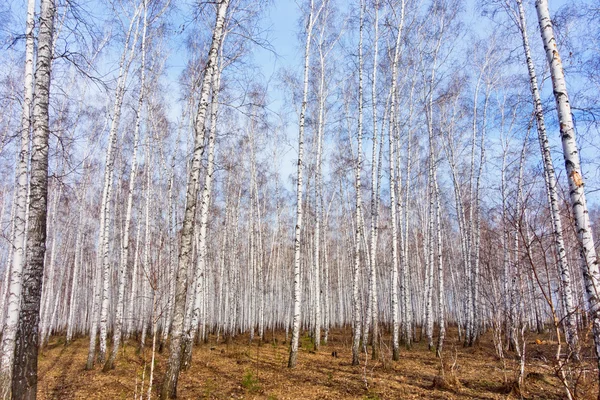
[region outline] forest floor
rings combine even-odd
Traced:
[[[291,370],[287,369],[288,345],[283,343],[284,335],[267,332],[267,342],[249,344],[247,336],[239,336],[230,343],[215,343],[215,338],[211,336],[209,343],[194,347],[192,366],[179,376],[178,399],[481,399],[566,399],[564,390],[556,376],[554,358],[556,343],[550,335],[526,334],[526,359],[523,390],[519,392],[513,384],[518,376],[519,362],[513,353],[508,353],[504,361],[496,356],[491,333],[486,334],[475,347],[465,348],[456,340],[456,330],[451,330],[445,345],[442,361],[435,356],[435,352],[427,350],[425,340],[418,342],[409,350],[402,348],[399,362],[391,362],[389,341],[382,344],[381,360],[376,362],[363,353],[360,366],[351,366],[351,330],[330,331],[329,343],[315,353],[309,336],[302,336],[297,368]],[[146,399],[151,355],[151,348],[138,352],[134,341],[128,342],[121,353],[114,370],[104,374],[101,365],[90,371],[84,370],[89,342],[88,338],[78,338],[68,346],[64,346],[64,337],[57,336],[40,352],[38,375],[38,399],[132,399],[143,390]],[[597,371],[592,364],[591,349],[584,348],[584,362],[579,364],[571,363],[568,370],[576,385],[577,399],[591,399],[597,396]],[[156,354],[152,399],[156,394],[166,367],[166,352]]]

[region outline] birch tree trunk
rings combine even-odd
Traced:
[[[140,85],[134,131],[133,146],[133,151],[127,196],[123,234],[121,246],[121,253],[118,274],[118,287],[114,328],[113,337],[113,349],[103,368],[105,372],[114,368],[114,363],[117,356],[121,341],[123,321],[124,299],[124,295],[129,252],[129,235],[131,224],[133,201],[133,196],[135,185],[135,180],[137,173],[137,153],[138,151],[142,109],[144,101],[145,81],[145,67],[146,45],[147,23],[147,1],[143,0],[143,23],[141,47]]]
[[[27,242],[27,261],[23,270],[22,283],[23,296],[20,310],[12,380],[12,395],[14,399],[35,399],[37,387],[37,371],[39,330],[39,316],[44,264],[47,215],[48,175],[49,104],[50,84],[54,27],[55,5],[54,0],[42,0],[39,21],[39,29],[37,45],[37,60],[35,72],[35,96],[33,102],[33,134],[31,154],[29,208]]]
[[[541,98],[538,87],[537,76],[531,54],[527,32],[527,28],[524,9],[521,0],[517,0],[519,13],[520,29],[522,36],[523,45],[530,81],[530,87],[534,104],[534,109],[537,125],[538,139],[544,167],[544,179],[550,210],[557,261],[561,286],[562,302],[564,309],[565,317],[564,322],[565,338],[576,359],[578,356],[578,339],[576,315],[576,310],[573,298],[570,272],[564,240],[559,208],[556,176],[547,135]]]
[[[104,176],[100,220],[100,225],[97,269],[101,277],[101,288],[96,288],[93,311],[93,324],[90,333],[90,342],[86,369],[93,369],[96,346],[97,322],[100,328],[100,347],[98,357],[99,363],[104,363],[106,352],[106,343],[109,299],[108,295],[110,278],[109,247],[109,236],[110,206],[114,173],[114,148],[116,144],[116,138],[119,126],[126,81],[139,33],[139,7],[131,19],[125,42],[125,47],[121,56],[111,123],[106,154],[106,160]],[[135,38],[131,41],[132,32]],[[131,55],[127,56],[131,50]]]
[[[79,215],[77,229],[75,248],[75,256],[72,276],[68,309],[67,330],[65,343],[66,345],[70,344],[73,336],[75,315],[77,303],[78,285],[77,285],[79,277],[81,265],[83,263],[81,250],[83,245],[84,219],[84,212],[86,204],[87,175],[86,174],[86,161],[84,161],[82,170],[84,175],[79,197]]]
[[[399,333],[400,324],[399,317],[398,290],[398,233],[396,209],[396,193],[400,191],[395,186],[396,181],[395,172],[396,168],[395,163],[396,156],[394,152],[394,136],[393,131],[396,125],[397,73],[405,11],[405,0],[401,0],[401,13],[395,45],[394,56],[392,64],[392,72],[391,97],[389,118],[390,118],[389,126],[390,176],[390,196],[392,235],[391,297],[392,319],[392,348],[394,360],[399,360]]]
[[[21,120],[20,145],[16,175],[14,206],[12,262],[10,268],[10,282],[8,288],[8,301],[5,319],[1,321],[3,323],[2,340],[0,352],[0,395],[4,399],[8,399],[10,394],[16,335],[19,318],[22,288],[22,278],[25,254],[26,228],[27,188],[28,173],[27,169],[29,154],[29,137],[31,129],[31,110],[33,99],[34,28],[34,22],[35,0],[28,0],[27,4],[25,64],[25,73],[23,106]],[[5,269],[9,270],[8,264]]]
[[[199,235],[198,255],[194,288],[195,295],[190,330],[186,335],[183,346],[184,350],[182,365],[187,367],[191,362],[193,342],[200,318],[200,309],[204,291],[202,289],[203,282],[205,277],[208,252],[207,245],[207,230],[209,209],[211,197],[212,184],[212,180],[214,172],[214,162],[216,135],[216,128],[220,79],[220,74],[219,57],[216,58],[211,78],[212,94],[211,103],[210,126],[208,141],[208,147],[207,168],[201,197]],[[222,36],[220,44],[222,44],[226,35],[225,31]]]
[[[582,271],[589,307],[589,311],[593,326],[593,332],[596,354],[600,368],[600,299],[598,295],[600,288],[600,275],[584,190],[584,185],[576,139],[576,133],[574,127],[564,74],[551,21],[547,0],[536,0],[536,7],[540,30],[551,74],[554,95],[556,101],[563,152],[568,179],[571,203],[581,251]]]
[[[377,154],[378,141],[377,132],[377,88],[376,90],[378,64],[379,16],[378,12],[379,6],[379,1],[377,0],[374,5],[375,10],[373,54],[372,91],[373,133],[371,173],[371,221],[370,244],[370,273],[369,302],[371,310],[372,338],[372,359],[379,359],[379,328],[377,280],[377,270],[376,266],[377,248],[378,210],[379,182],[377,178],[378,165]]]
[[[326,72],[325,55],[323,49],[323,39],[327,23],[325,21],[322,25],[318,49],[320,66],[320,71],[318,93],[318,108],[316,140],[317,151],[316,156],[316,164],[314,192],[315,202],[315,218],[314,241],[313,268],[313,276],[315,284],[314,289],[315,320],[313,332],[314,350],[319,351],[321,342],[321,317],[322,313],[321,306],[321,280],[320,276],[322,252],[321,251],[321,233],[324,203],[323,202],[322,158],[325,124],[325,104],[327,96],[325,85],[325,76]]]
[[[440,200],[440,192],[437,179],[437,173],[433,175],[434,185],[436,204],[436,219],[437,247],[438,269],[438,310],[439,334],[436,349],[436,354],[439,359],[441,357],[446,331],[445,324],[445,302],[444,275],[442,245],[441,207]]]
[[[360,0],[360,8],[359,37],[358,52],[358,114],[357,137],[357,150],[355,174],[356,209],[355,214],[356,220],[355,231],[353,279],[353,329],[352,352],[352,366],[359,365],[359,358],[361,333],[361,316],[359,278],[360,274],[360,244],[363,233],[362,208],[362,197],[361,193],[362,189],[361,181],[362,161],[363,97],[363,57],[362,53],[363,41],[364,17],[364,11],[365,7],[364,0]]]
[[[150,248],[151,233],[150,218],[151,199],[153,194],[152,175],[152,154],[150,148],[151,144],[149,130],[146,135],[145,146],[145,171],[146,185],[144,199],[144,245],[142,267],[142,285],[141,308],[139,319],[141,323],[141,332],[139,346],[140,352],[144,350],[147,333],[148,323],[147,319],[148,311],[147,313],[149,295],[148,291],[155,293],[150,281],[151,277]],[[149,126],[151,118],[148,114],[147,123]]]
[[[208,56],[201,88],[200,97],[195,123],[194,149],[191,167],[189,171],[186,195],[186,204],[182,230],[179,257],[176,275],[175,296],[168,366],[163,382],[160,395],[161,399],[176,398],[177,384],[181,363],[181,349],[187,287],[187,272],[191,259],[192,242],[194,235],[194,219],[197,200],[201,162],[204,144],[204,127],[209,97],[213,75],[217,67],[218,50],[221,45],[226,15],[230,0],[221,0],[217,6],[216,18],[211,45]]]
[[[167,307],[165,319],[166,323],[163,329],[159,350],[162,354],[164,344],[167,340],[169,335],[173,312],[173,306],[175,290],[175,279],[174,275],[177,261],[176,256],[177,237],[175,227],[176,221],[174,221],[175,217],[175,192],[174,188],[175,176],[176,157],[182,128],[180,124],[175,142],[175,146],[171,160],[169,184],[168,185],[168,216],[169,238],[169,263],[168,280]]]
[[[57,209],[62,193],[62,187],[59,181],[57,183],[58,187],[54,196],[53,201],[48,218],[50,222],[47,230],[51,232],[52,244],[50,247],[49,257],[46,252],[45,269],[47,272],[46,285],[41,286],[46,289],[42,291],[40,318],[40,347],[44,347],[48,334],[50,322],[50,305],[56,301],[54,293],[54,282],[55,266],[57,254],[56,255],[57,232],[56,219]],[[49,262],[46,261],[50,258]]]
[[[296,216],[294,247],[294,267],[293,311],[292,334],[290,350],[290,354],[288,362],[288,368],[295,368],[297,361],[298,343],[299,339],[301,318],[301,257],[300,250],[301,233],[303,213],[302,201],[303,193],[303,171],[304,141],[305,117],[307,108],[310,58],[310,48],[314,24],[322,8],[315,12],[314,5],[314,0],[311,0],[307,27],[304,60],[303,95],[299,120],[299,139],[297,170]]]

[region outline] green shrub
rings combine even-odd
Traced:
[[[246,389],[251,392],[259,392],[261,389],[258,379],[255,377],[251,371],[248,371],[244,376],[242,380],[242,386]]]

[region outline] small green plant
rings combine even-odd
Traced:
[[[213,393],[216,389],[217,388],[215,382],[211,379],[207,379],[205,383],[204,393],[204,398],[211,398]]]
[[[307,334],[303,336],[301,340],[301,348],[307,351],[309,351],[313,349],[314,345],[313,339],[310,337],[311,336]]]
[[[379,394],[372,392],[370,392],[362,399],[367,400],[381,400],[381,398]]]
[[[258,380],[253,374],[250,370],[244,376],[242,380],[242,386],[246,389],[251,392],[259,392],[261,389],[261,387]]]

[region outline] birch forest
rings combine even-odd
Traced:
[[[600,272],[594,239],[600,237],[600,11],[598,0],[210,0],[5,0],[0,5],[0,393],[2,399],[507,399],[600,399]]]

